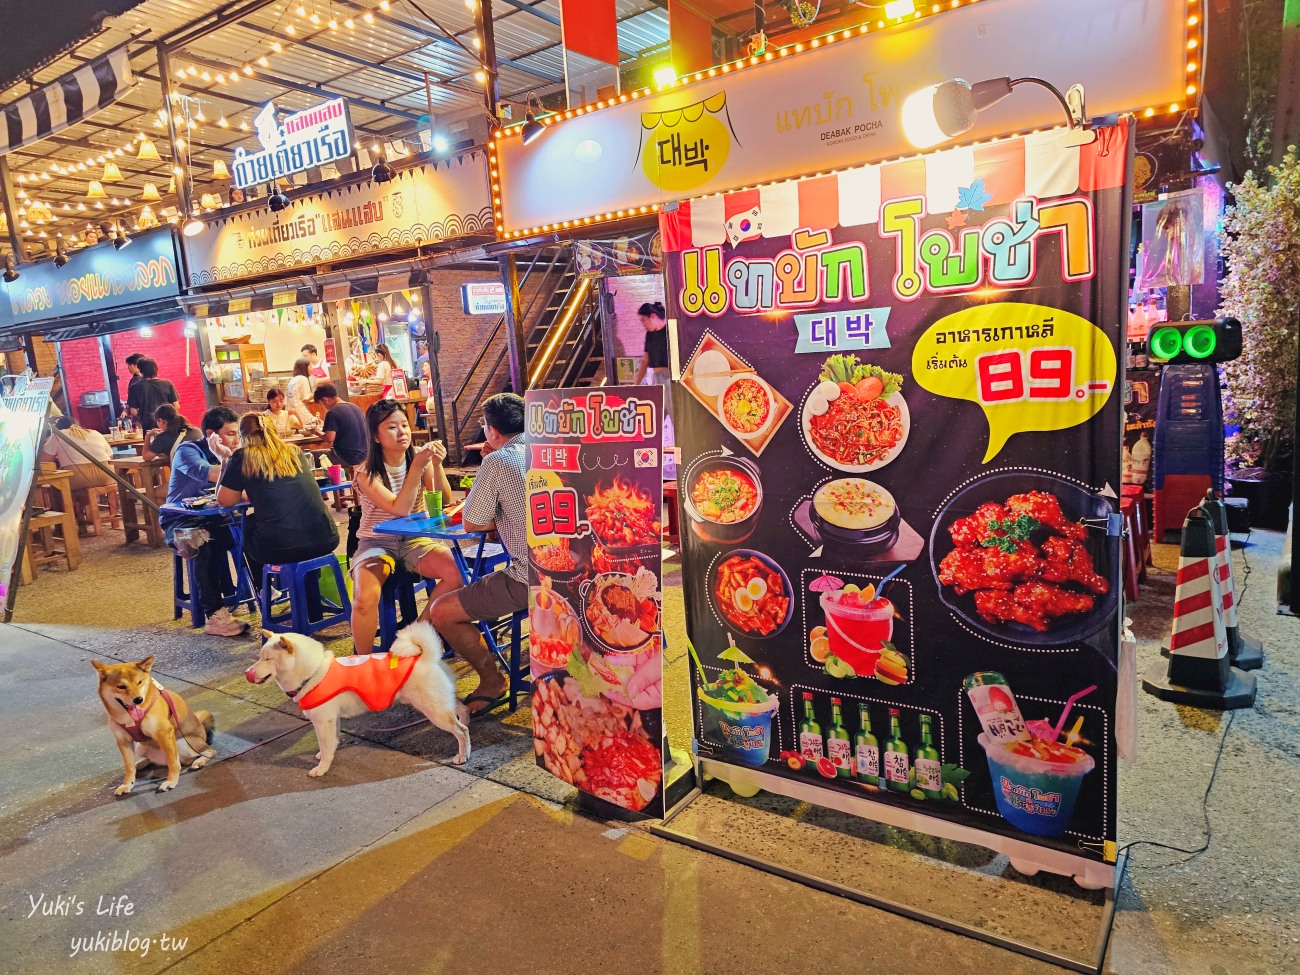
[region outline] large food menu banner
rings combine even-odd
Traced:
[[[539,765],[577,788],[624,808],[652,815],[663,815],[662,625],[661,554],[663,388],[631,386],[590,389],[531,390],[526,393],[527,485],[530,559],[530,661],[535,751]]]
[[[9,587],[22,546],[23,517],[37,463],[43,420],[47,411],[53,379],[6,377],[0,389],[0,611],[12,611],[14,595]]]
[[[851,796],[908,810],[921,831],[932,816],[1097,859],[1113,858],[1116,780],[1114,734],[1120,576],[1117,512],[1123,396],[1117,367],[1124,311],[1130,131],[1120,124],[1080,146],[1050,132],[684,203],[661,219],[682,391],[673,395],[681,468],[683,574],[692,647],[695,733],[700,757],[762,771]]]

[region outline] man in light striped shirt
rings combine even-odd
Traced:
[[[446,641],[479,675],[479,685],[464,700],[473,718],[494,710],[507,703],[507,682],[474,622],[501,618],[528,607],[528,580],[526,502],[525,482],[527,461],[524,433],[524,399],[514,393],[502,393],[489,398],[484,405],[483,427],[491,452],[484,457],[462,511],[463,527],[468,531],[496,531],[511,560],[509,564],[464,588],[445,594],[429,606],[429,619]]]

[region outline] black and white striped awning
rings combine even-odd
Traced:
[[[0,156],[48,137],[96,113],[120,98],[135,84],[126,47],[122,46],[85,64],[76,70],[0,108]]]

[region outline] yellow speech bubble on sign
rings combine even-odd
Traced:
[[[984,464],[997,455],[1011,436],[1022,432],[1063,430],[1088,421],[1104,406],[1114,390],[1117,367],[1115,352],[1105,333],[1086,319],[1062,310],[1028,303],[1004,302],[963,309],[936,322],[921,336],[913,350],[912,369],[917,384],[936,395],[973,402],[984,411],[990,430]]]

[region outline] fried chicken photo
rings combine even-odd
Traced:
[[[1032,491],[1007,498],[1005,508],[1014,515],[1025,515],[1038,521],[1069,538],[1080,539],[1086,537],[1087,531],[1085,526],[1066,518],[1060,508],[1058,498],[1045,492]]]
[[[1080,542],[1067,538],[1053,536],[1044,541],[1041,551],[1046,564],[1040,575],[1045,580],[1058,583],[1076,582],[1097,595],[1105,595],[1109,590],[1109,582],[1095,572],[1091,555]]]
[[[948,528],[955,545],[959,547],[969,547],[977,545],[984,539],[1000,533],[992,525],[1008,518],[1008,512],[1003,506],[995,503],[987,503],[982,505],[970,516],[958,519]]]
[[[1055,620],[1093,611],[1097,597],[1110,592],[1110,582],[1096,571],[1091,554],[1083,541],[1088,536],[1088,527],[1065,516],[1057,497],[1047,492],[1031,491],[1013,495],[1001,504],[990,502],[980,505],[972,514],[953,520],[948,530],[955,546],[938,564],[939,583],[952,587],[957,595],[973,594],[976,613],[987,623],[1017,623],[1039,632],[1048,632]]]
[[[1040,632],[1048,632],[1052,618],[1091,611],[1095,604],[1093,596],[1069,591],[1048,582],[1031,582],[1020,585],[1011,593],[994,590],[981,590],[974,595],[977,612],[987,622],[1015,622],[1027,625]]]

